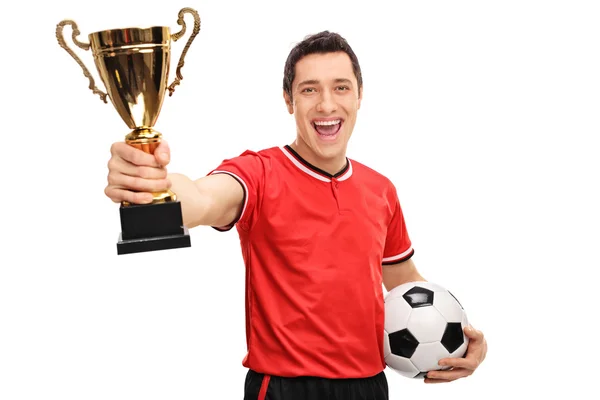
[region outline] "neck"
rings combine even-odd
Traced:
[[[306,161],[315,167],[324,171],[332,175],[336,174],[346,167],[347,161],[345,154],[330,158],[320,157],[313,151],[300,139],[296,139],[290,146],[296,153]]]

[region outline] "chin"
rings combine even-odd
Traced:
[[[319,152],[323,157],[328,158],[334,158],[344,154],[345,150],[345,146],[343,142],[340,141],[323,143],[324,142],[319,141],[316,145]]]

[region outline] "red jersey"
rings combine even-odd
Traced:
[[[270,148],[257,152],[247,151],[237,157],[225,160],[212,173],[228,173],[240,182],[245,192],[243,209],[237,220],[228,227],[214,227],[222,231],[237,227],[246,269],[246,336],[248,352],[243,361],[244,366],[260,373],[285,377],[312,376],[327,378],[356,378],[374,376],[386,367],[383,355],[384,309],[382,281],[382,265],[404,261],[414,255],[395,187],[386,177],[353,160],[347,159],[346,168],[333,176],[309,164],[288,146]]]

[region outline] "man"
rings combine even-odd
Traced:
[[[180,174],[167,174],[165,167],[169,161],[169,148],[163,141],[152,156],[120,142],[112,146],[106,195],[116,202],[148,203],[152,198],[150,192],[171,188],[182,202],[184,222],[189,228],[205,224],[223,232],[237,227],[246,268],[246,335],[248,352],[242,363],[249,369],[245,385],[245,400],[388,399],[388,385],[384,374],[383,343],[383,283],[387,290],[408,281],[423,280],[411,258],[414,253],[394,185],[384,176],[346,157],[347,144],[352,134],[362,97],[362,77],[357,57],[343,37],[326,31],[306,38],[292,49],[285,64],[283,94],[289,113],[295,115],[297,134],[292,144],[258,151],[247,151],[237,157],[225,160],[205,177],[194,180]],[[488,346],[481,332],[469,328],[464,331],[471,340],[466,357],[441,360],[452,369],[432,372],[425,379],[426,383],[448,382],[470,375],[485,357]]]

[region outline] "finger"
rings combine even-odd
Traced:
[[[126,161],[138,166],[160,167],[161,166],[157,161],[154,155],[147,153],[128,144],[124,142],[115,142],[111,147],[111,154],[114,156],[118,156]]]
[[[466,369],[475,370],[477,366],[476,358],[471,356],[463,357],[447,358],[441,359],[438,364],[441,366],[445,367],[462,368]]]
[[[155,149],[154,153],[156,160],[160,165],[165,166],[170,162],[170,149],[167,142],[165,140],[161,140],[159,146]]]
[[[447,380],[441,379],[435,379],[427,378],[427,376],[424,380],[424,383],[429,384],[443,383],[447,383],[451,381]]]
[[[119,172],[126,175],[148,179],[162,179],[167,178],[167,170],[163,168],[152,167],[135,165],[125,160],[120,157],[116,156],[111,158],[108,163],[109,170],[115,172]]]
[[[109,186],[105,189],[105,193],[114,203],[127,202],[134,204],[147,204],[151,202],[153,198],[152,193],[142,192],[135,192],[115,187]]]
[[[458,379],[466,377],[472,374],[473,372],[472,370],[461,368],[454,368],[456,369],[441,371],[432,371],[428,372],[427,377],[428,378],[436,380],[445,380],[449,381]]]
[[[111,171],[108,175],[108,182],[110,186],[127,189],[140,192],[159,192],[170,188],[171,184],[170,179],[146,179],[127,175]]]
[[[488,349],[487,340],[484,339],[483,343],[482,360],[484,360],[487,354]]]

